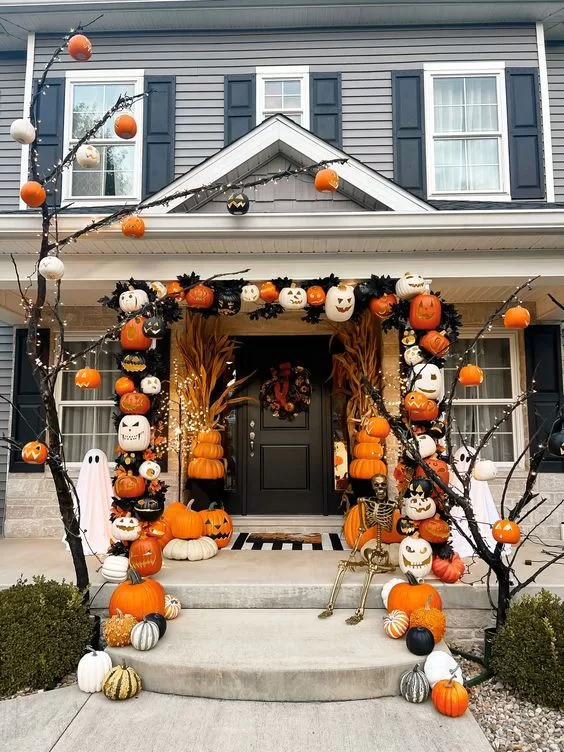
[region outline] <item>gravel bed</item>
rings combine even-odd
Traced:
[[[522,752],[564,752],[564,714],[557,710],[539,706],[518,697],[513,690],[506,687],[501,682],[494,678],[470,690],[470,709],[495,752],[512,752],[518,750]],[[465,676],[470,677],[480,673],[483,667],[461,658],[460,662]]]

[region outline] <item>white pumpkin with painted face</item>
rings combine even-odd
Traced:
[[[39,272],[45,279],[57,281],[63,278],[65,267],[63,262],[58,256],[46,256],[39,262],[38,269]]]
[[[78,148],[76,155],[76,160],[80,167],[92,169],[99,166],[101,160],[100,153],[97,148],[90,144],[83,144]]]
[[[436,365],[432,363],[423,363],[413,366],[413,376],[414,374],[411,390],[420,392],[430,399],[436,400],[440,403],[444,397],[444,382],[443,371]]]
[[[296,285],[295,283],[292,283],[290,287],[286,287],[281,290],[279,297],[279,302],[285,310],[302,310],[307,304],[307,295],[305,289]]]
[[[430,543],[423,539],[418,537],[411,536],[403,539],[399,546],[399,564],[401,571],[406,575],[409,571],[418,579],[424,578],[430,574],[432,567],[432,549]]]
[[[149,481],[156,480],[159,476],[161,472],[161,468],[159,464],[151,460],[147,460],[142,463],[139,469],[139,475]]]
[[[416,296],[418,294],[425,292],[428,288],[428,284],[422,276],[406,273],[396,282],[395,290],[396,294],[399,299],[409,299]]]
[[[133,517],[118,517],[112,522],[111,529],[111,535],[115,540],[126,541],[132,541],[139,538],[141,530],[139,520]]]
[[[330,287],[327,293],[325,303],[325,312],[327,317],[330,321],[339,322],[347,321],[353,316],[355,302],[353,286],[342,284],[336,286]]]
[[[156,395],[161,392],[162,386],[160,379],[154,376],[149,375],[143,378],[140,384],[141,390],[144,394],[151,395]]]
[[[154,281],[149,284],[151,289],[156,295],[158,299],[166,298],[167,294],[167,290],[166,285],[159,281]]]
[[[149,302],[147,293],[143,290],[137,289],[127,290],[120,295],[119,304],[120,309],[126,313],[133,313],[138,311]]]
[[[403,356],[406,364],[413,367],[424,362],[426,358],[421,349],[418,345],[414,345],[407,347]]]
[[[424,459],[430,457],[435,453],[437,448],[434,440],[429,434],[421,434],[416,437],[420,458]],[[409,448],[406,451],[407,455],[413,458],[413,451],[412,453]]]
[[[258,286],[254,284],[248,284],[242,287],[241,293],[241,297],[243,301],[253,303],[259,301],[260,291]]]
[[[434,516],[436,512],[436,502],[430,497],[426,497],[422,498],[418,496],[413,496],[411,497],[405,497],[403,501],[402,512],[404,516],[416,521],[421,520],[428,519]]]
[[[149,447],[151,435],[151,430],[149,422],[145,416],[139,415],[126,415],[121,420],[119,426],[118,435],[120,447],[126,452],[134,452],[143,451]]]

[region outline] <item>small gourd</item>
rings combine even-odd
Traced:
[[[117,609],[116,614],[108,619],[105,623],[103,629],[104,636],[109,646],[114,647],[122,647],[131,644],[131,634],[133,627],[137,624],[137,620],[132,614],[124,614],[121,610]]]
[[[97,651],[87,645],[88,652],[80,659],[77,669],[77,680],[79,689],[84,692],[88,693],[101,692],[105,676],[112,667],[112,660],[109,654],[102,650]]]
[[[141,691],[142,686],[141,679],[135,670],[125,664],[116,666],[109,671],[105,678],[102,686],[102,690],[106,697],[111,700],[125,700],[135,696]]]
[[[399,688],[400,694],[407,701],[413,703],[423,703],[428,699],[431,689],[429,682],[424,672],[420,668],[419,664],[416,664],[413,669],[406,672],[401,676]]]
[[[409,616],[404,612],[398,609],[394,609],[384,617],[384,631],[387,636],[396,639],[403,637],[409,628],[410,620]]]
[[[180,600],[174,596],[166,593],[165,598],[165,611],[164,615],[166,620],[172,620],[178,617],[180,613],[182,608]]]
[[[159,637],[159,627],[154,621],[144,618],[141,622],[137,623],[133,628],[131,632],[131,644],[136,650],[145,651],[152,649],[158,643]]]

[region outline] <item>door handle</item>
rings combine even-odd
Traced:
[[[251,455],[254,453],[254,445],[255,433],[256,432],[253,431],[249,432],[249,447]]]

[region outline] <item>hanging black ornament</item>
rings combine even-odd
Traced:
[[[250,205],[250,201],[247,195],[241,192],[229,194],[226,202],[227,208],[230,214],[235,215],[244,215],[249,211]]]
[[[548,439],[548,450],[550,454],[559,458],[564,459],[564,418],[561,417],[555,421],[551,429],[550,435]]]
[[[231,316],[235,315],[240,311],[241,305],[241,301],[239,293],[237,291],[226,288],[219,291],[217,297],[217,308],[219,316]]]
[[[145,320],[142,326],[142,332],[147,338],[160,339],[164,337],[166,330],[166,326],[164,320],[154,316]]]

